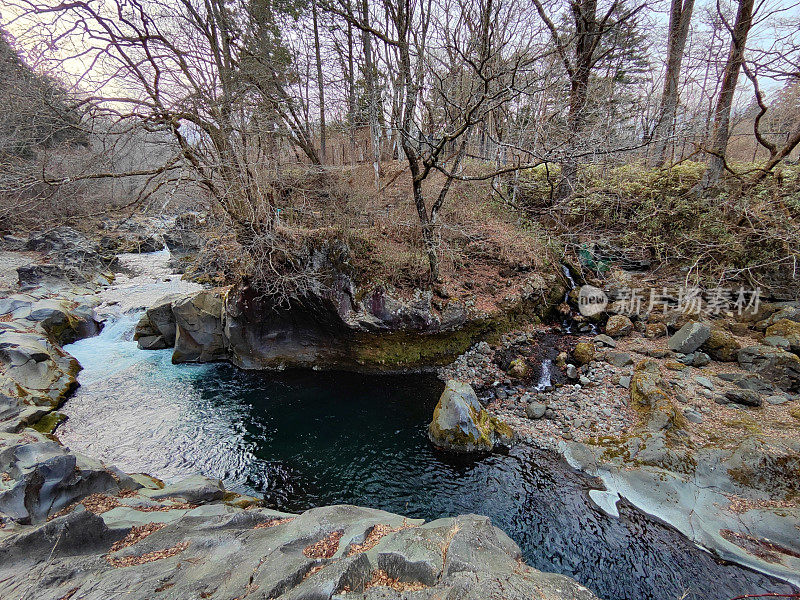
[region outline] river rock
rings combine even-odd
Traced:
[[[537,420],[543,418],[547,409],[547,406],[541,403],[536,402],[532,402],[527,405],[526,410],[526,414],[529,419]]]
[[[730,401],[734,403],[746,406],[755,407],[761,406],[763,403],[761,395],[755,391],[743,389],[733,390],[725,392],[725,397]]]
[[[604,334],[599,334],[594,337],[593,341],[597,344],[613,348],[617,345],[613,338],[608,335]]]
[[[679,353],[688,354],[697,350],[704,343],[708,340],[711,331],[709,326],[704,324],[693,321],[685,324],[679,331],[669,338],[668,347],[672,350]]]
[[[220,480],[214,479],[199,475],[195,475],[182,480],[174,484],[168,485],[163,488],[155,490],[147,490],[142,492],[143,495],[154,500],[162,500],[172,498],[179,498],[189,503],[196,504],[203,504],[222,499],[225,494],[225,490]]]
[[[719,361],[732,362],[737,360],[737,354],[741,346],[734,336],[728,330],[716,325],[711,327],[709,336],[702,346],[703,350],[712,358]]]
[[[530,376],[531,372],[531,366],[521,357],[517,357],[510,362],[508,372],[510,376],[520,379],[524,379]]]
[[[593,343],[589,342],[578,342],[573,351],[573,356],[578,365],[584,365],[589,363],[594,359],[595,351],[595,347]]]
[[[669,386],[661,377],[658,362],[648,359],[636,364],[630,385],[630,394],[631,404],[642,415],[644,423],[649,430],[658,431],[675,426],[680,421],[678,412],[670,397]]]
[[[610,364],[620,368],[633,364],[633,359],[630,354],[623,352],[611,351],[607,351],[602,354],[603,359]]]
[[[428,428],[428,436],[435,445],[444,449],[457,452],[470,452],[491,451],[496,444],[509,444],[514,435],[508,425],[491,416],[481,405],[472,387],[465,383],[449,380],[434,411],[433,419]]]
[[[616,314],[609,317],[605,327],[606,334],[613,338],[619,338],[629,335],[633,330],[633,324],[630,318],[624,315]]]
[[[800,354],[800,322],[784,318],[778,320],[766,329],[766,335],[770,337],[781,337],[786,340],[791,351],[796,354]]]
[[[784,391],[795,392],[800,391],[800,358],[796,355],[781,349],[762,345],[754,345],[741,349],[738,354],[738,360],[741,367],[746,370],[759,376]]]

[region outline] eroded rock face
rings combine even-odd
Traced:
[[[26,248],[44,253],[47,259],[46,263],[28,265],[17,269],[20,287],[26,289],[44,285],[56,287],[68,284],[80,284],[103,277],[108,267],[114,259],[114,255],[104,250],[101,246],[70,227],[63,226],[49,230],[38,232],[31,235],[26,244]]]
[[[0,472],[7,474],[7,480],[0,483],[0,512],[20,523],[39,523],[74,501],[93,493],[110,491],[116,494],[123,489],[133,489],[140,487],[120,471],[108,469],[98,462],[80,458],[70,453],[59,444],[31,430],[20,434],[0,434]]]
[[[444,598],[479,600],[496,597],[506,600],[594,600],[593,593],[564,576],[542,573],[523,564],[518,546],[484,517],[468,515],[425,523],[378,510],[348,506],[315,508],[295,516],[264,509],[243,510],[219,504],[187,510],[175,509],[161,513],[164,525],[144,529],[129,543],[125,529],[117,527],[122,509],[95,515],[80,508],[35,529],[10,536],[0,548],[0,597],[18,597],[25,589],[36,598],[57,600],[73,589],[75,597],[104,599],[107,590],[125,590],[125,598],[149,600],[167,592],[171,600],[188,600],[202,597],[241,598],[258,589],[259,597],[289,600]],[[28,575],[33,570],[42,575],[32,580]]]
[[[0,394],[18,398],[21,404],[41,406],[57,407],[77,385],[76,376],[80,369],[78,362],[49,340],[45,334],[12,323],[0,324],[0,383]]]
[[[175,294],[171,294],[159,300],[142,315],[135,329],[134,337],[140,349],[154,350],[174,347],[177,328],[175,316],[173,312],[173,306],[182,296]]]
[[[175,318],[176,329],[175,338],[175,350],[173,354],[173,363],[189,362],[208,362],[227,358],[226,341],[223,334],[223,322],[226,293],[221,290],[205,290],[175,301],[172,305],[172,312]]]
[[[470,385],[450,379],[434,411],[433,419],[428,428],[429,439],[438,447],[455,452],[489,452],[497,445],[509,445],[513,438],[513,433],[508,426],[490,415],[481,405],[474,391]]]

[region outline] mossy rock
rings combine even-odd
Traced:
[[[779,336],[787,339],[792,352],[800,355],[800,322],[793,321],[789,319],[780,319],[774,324],[768,327],[766,331],[766,336]]]
[[[589,342],[578,342],[573,351],[573,356],[576,362],[580,365],[584,365],[589,363],[594,359],[595,353],[595,347],[593,343]]]
[[[428,429],[429,438],[436,446],[450,451],[463,453],[482,452],[489,452],[497,445],[509,445],[513,438],[513,432],[507,424],[490,415],[481,405],[471,385],[450,379],[434,411],[433,418]]]
[[[712,325],[709,337],[701,347],[712,358],[719,361],[728,362],[733,362],[737,360],[737,354],[741,346],[734,336],[727,330],[717,325]]]
[[[58,426],[61,423],[67,419],[67,416],[59,412],[54,411],[47,414],[34,424],[33,423],[32,428],[41,433],[46,434],[52,434]]]

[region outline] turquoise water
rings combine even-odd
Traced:
[[[288,511],[300,511],[313,506],[338,503],[360,504],[427,519],[472,512],[487,515],[520,544],[529,565],[572,576],[606,600],[638,599],[675,600],[688,591],[688,598],[713,600],[766,592],[792,592],[790,587],[737,566],[720,563],[661,522],[621,502],[619,519],[600,511],[588,497],[588,491],[600,483],[577,472],[555,456],[523,448],[475,460],[453,457],[434,450],[424,432],[443,385],[432,376],[380,376],[298,371],[275,374],[244,372],[227,365],[171,365],[170,351],[141,352],[130,339],[135,315],[110,323],[100,336],[73,344],[67,348],[83,365],[78,393],[63,408],[70,418],[57,432],[63,442],[74,449],[114,463],[129,472],[146,471],[170,480],[198,471],[224,480],[230,489],[263,496],[268,505]]]

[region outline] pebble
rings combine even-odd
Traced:
[[[767,403],[774,405],[781,405],[786,403],[790,400],[787,396],[783,395],[772,395],[765,398]]]
[[[715,386],[712,381],[708,378],[703,376],[698,376],[694,378],[696,383],[708,389],[709,390],[713,390]]]
[[[693,410],[685,409],[683,412],[687,420],[693,423],[698,424],[703,422],[703,416],[699,413]]]

